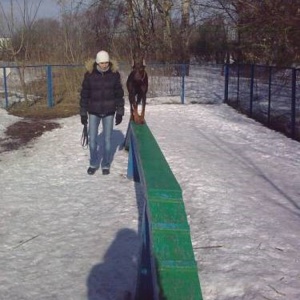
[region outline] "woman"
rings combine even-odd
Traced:
[[[88,175],[93,175],[100,166],[97,153],[97,140],[99,125],[102,119],[102,123],[104,140],[104,150],[103,157],[101,162],[102,174],[107,176],[110,172],[111,156],[111,139],[113,128],[114,115],[116,120],[115,125],[121,124],[124,113],[124,91],[122,87],[120,75],[115,64],[110,61],[109,54],[103,50],[97,53],[95,62],[94,60],[87,68],[89,70],[85,73],[82,85],[80,104],[80,109],[81,123],[84,125],[89,123],[89,138],[90,160],[90,165],[87,171]]]

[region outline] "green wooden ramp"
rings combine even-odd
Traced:
[[[136,300],[158,299],[179,300],[203,300],[202,296],[197,265],[195,259],[191,241],[189,224],[188,223],[182,196],[182,190],[160,148],[149,128],[147,124],[139,125],[132,122],[129,125],[125,143],[129,149],[128,172],[128,178],[138,178],[144,188],[146,197],[146,201],[143,224],[143,243],[141,251],[141,258],[136,295]],[[149,285],[152,286],[152,291],[148,290]]]

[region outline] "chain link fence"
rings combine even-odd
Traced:
[[[300,69],[292,68],[282,68],[270,66],[250,65],[228,64],[225,68],[225,102],[251,117],[271,128],[277,130],[294,139],[300,141]]]
[[[29,66],[22,67],[18,66],[0,64],[0,107],[4,108],[8,108],[16,103],[27,101],[28,105],[37,105],[51,107],[58,105],[71,106],[78,105],[80,94],[81,84],[86,68],[82,65],[51,65]],[[222,76],[222,66],[212,65],[206,65],[160,64],[148,64],[146,68],[149,80],[149,88],[147,96],[147,104],[158,103],[219,103],[223,102],[224,94],[224,76]],[[125,97],[127,97],[126,81],[131,69],[130,64],[119,64],[119,68],[125,93]]]

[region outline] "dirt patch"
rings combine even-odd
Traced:
[[[8,127],[5,132],[5,138],[0,139],[0,153],[13,150],[17,150],[21,147],[26,146],[29,142],[38,137],[42,135],[44,132],[52,130],[61,127],[58,123],[51,121],[36,119],[24,119],[13,124]]]

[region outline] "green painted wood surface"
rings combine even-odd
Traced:
[[[136,138],[139,153],[143,171],[145,179],[147,194],[154,197],[179,198],[182,197],[182,190],[173,173],[160,148],[150,130],[146,124],[142,125],[136,125],[133,121],[131,125],[132,126],[133,132]]]
[[[182,230],[189,231],[189,226],[188,224],[183,201],[180,198],[175,201],[165,201],[159,198],[154,199],[150,198],[148,200],[148,210],[151,221],[151,227],[158,229]]]
[[[190,231],[175,230],[157,229],[152,229],[151,231],[152,233],[153,253],[156,259],[161,263],[165,261],[173,261],[175,265],[185,264],[190,265],[195,265],[194,255],[190,238]]]
[[[158,284],[161,288],[162,293],[159,297],[160,300],[202,300],[202,294],[199,282],[196,268],[178,268],[158,267]]]
[[[140,172],[143,177],[142,181],[145,186],[147,202],[147,213],[149,221],[149,226],[151,245],[151,253],[154,258],[158,284],[161,293],[159,297],[160,300],[202,300],[202,296],[197,266],[195,259],[190,236],[190,228],[188,223],[183,200],[181,188],[159,146],[147,125],[137,125],[131,121],[132,134],[134,135],[139,159],[138,157]]]

